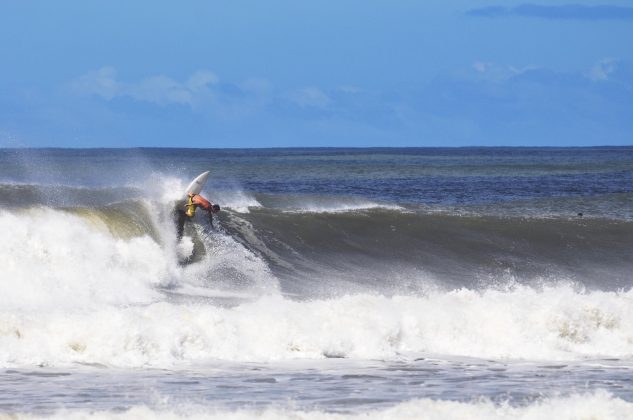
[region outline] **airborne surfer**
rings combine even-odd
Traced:
[[[209,224],[213,227],[213,214],[220,212],[220,205],[212,203],[200,195],[195,193],[188,193],[188,197],[185,203],[180,202],[175,209],[177,232],[177,239],[180,240],[184,233],[184,227],[186,222],[193,219],[197,208],[200,207],[207,212]]]

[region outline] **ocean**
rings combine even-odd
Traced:
[[[94,149],[0,149],[0,418],[121,419],[155,418],[160,419],[542,419],[633,419],[633,147],[592,148],[486,148]],[[201,195],[223,207],[211,227],[202,209],[187,226],[182,241],[177,238],[173,212],[191,178],[208,169],[212,174]]]

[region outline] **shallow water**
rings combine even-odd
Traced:
[[[157,410],[186,405],[209,406],[222,410],[259,409],[291,406],[293,410],[330,412],[354,414],[391,407],[406,401],[425,398],[469,403],[483,397],[497,403],[508,403],[514,406],[528,406],[544,396],[563,397],[587,392],[597,388],[608,391],[612,396],[631,401],[633,397],[633,380],[630,363],[617,360],[594,360],[572,363],[503,362],[464,358],[451,360],[428,358],[412,360],[392,361],[367,361],[327,360],[314,363],[303,361],[268,363],[222,363],[171,370],[158,369],[122,370],[103,367],[75,366],[69,369],[54,368],[6,369],[0,373],[0,408],[5,412],[26,412],[43,415],[54,413],[61,408],[69,410],[90,408],[95,411],[122,411],[141,405]]]

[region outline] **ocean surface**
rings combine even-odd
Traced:
[[[0,418],[233,419],[459,419],[554,418],[633,419],[633,147],[610,148],[216,149],[0,149]],[[222,207],[212,227],[201,209],[178,242],[172,213],[191,178],[208,169],[213,173],[202,194]]]

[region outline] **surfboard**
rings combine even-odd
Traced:
[[[188,186],[185,191],[185,195],[188,195],[190,193],[195,194],[199,194],[206,182],[209,176],[210,172],[211,171],[207,171],[202,173],[195,178],[193,180]]]

